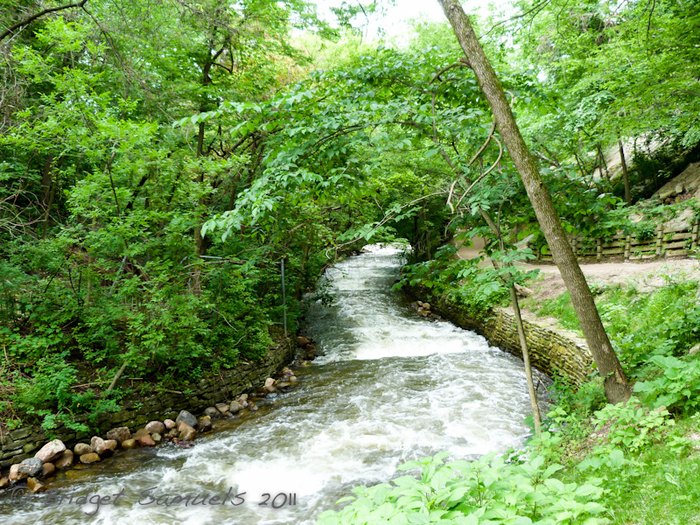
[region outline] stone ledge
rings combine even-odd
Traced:
[[[575,337],[542,326],[532,321],[523,320],[526,337],[532,365],[550,377],[559,376],[576,386],[582,384],[594,369],[592,357],[585,342]],[[482,319],[473,318],[458,304],[443,297],[436,297],[426,289],[415,287],[407,290],[409,295],[424,300],[428,299],[434,312],[462,328],[474,331],[486,337],[490,343],[501,348],[522,359],[514,314],[501,308],[495,309]]]
[[[100,434],[114,427],[127,426],[133,431],[154,419],[173,418],[183,409],[195,413],[200,413],[206,408],[224,400],[229,400],[251,389],[256,385],[262,386],[266,379],[294,360],[296,348],[291,341],[287,340],[270,349],[267,355],[256,363],[244,363],[232,370],[225,370],[190,386],[193,390],[190,396],[183,393],[175,393],[155,394],[151,396],[124,402],[119,412],[106,414],[98,420],[96,428],[90,433],[81,433],[65,428],[55,428],[52,437],[60,439],[70,445],[95,433]],[[27,426],[0,435],[0,468],[4,468],[32,456],[49,438],[41,428],[36,426]]]

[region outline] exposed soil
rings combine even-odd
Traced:
[[[579,264],[590,286],[607,286],[616,285],[631,286],[642,292],[649,292],[668,284],[685,280],[700,280],[700,260],[692,259],[670,259],[639,262],[610,262]],[[556,266],[551,264],[532,265],[528,264],[522,266],[527,269],[540,269],[540,275],[528,285],[533,290],[535,299],[546,299],[555,297],[566,290],[564,283]]]
[[[635,262],[613,261],[597,263],[579,263],[589,284],[592,288],[618,285],[632,287],[643,293],[647,293],[671,283],[691,280],[700,281],[700,259],[665,259]],[[529,296],[536,302],[554,298],[567,290],[556,264],[522,264],[522,269],[527,270],[540,269],[539,275],[527,285],[532,292]],[[524,309],[523,318],[566,334],[573,339],[582,341],[580,336],[562,328],[557,319],[542,316]],[[478,257],[483,244],[479,244],[475,246],[461,247],[458,251],[458,257],[465,259]],[[485,260],[481,264],[490,267],[489,261]]]

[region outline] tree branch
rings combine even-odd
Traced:
[[[86,4],[88,0],[81,0],[80,2],[74,3],[52,8],[49,8],[35,14],[15,24],[9,28],[0,35],[0,42],[11,35],[16,31],[30,24],[34,21],[48,14],[72,8],[81,8]]]

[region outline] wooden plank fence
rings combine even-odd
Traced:
[[[699,231],[700,222],[696,222],[689,228],[658,228],[652,237],[646,238],[638,238],[620,233],[608,238],[587,239],[580,236],[574,236],[569,239],[575,254],[581,259],[594,259],[598,260],[607,259],[640,260],[660,258],[683,257],[698,250],[700,244]],[[552,262],[551,253],[538,253],[538,260],[545,262]]]

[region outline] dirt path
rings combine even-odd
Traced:
[[[581,268],[590,286],[625,285],[634,287],[641,292],[648,292],[672,282],[678,282],[684,280],[700,280],[700,260],[692,259],[670,259],[641,262],[609,262],[581,264]],[[556,297],[566,289],[557,267],[551,264],[529,265],[523,265],[523,269],[540,269],[540,274],[529,286],[535,293],[535,297],[541,299]]]
[[[671,282],[677,282],[681,280],[700,280],[700,259],[660,259],[650,261],[624,262],[579,263],[589,284],[594,286],[626,285],[635,287],[642,292],[650,292]],[[556,297],[566,289],[557,267],[553,264],[522,264],[524,270],[540,269],[540,275],[528,285],[535,293],[535,298],[544,299]],[[483,246],[482,239],[476,239],[474,245],[467,247],[461,247],[458,251],[458,258],[469,259],[478,257]],[[484,266],[490,266],[489,261],[483,261]]]

